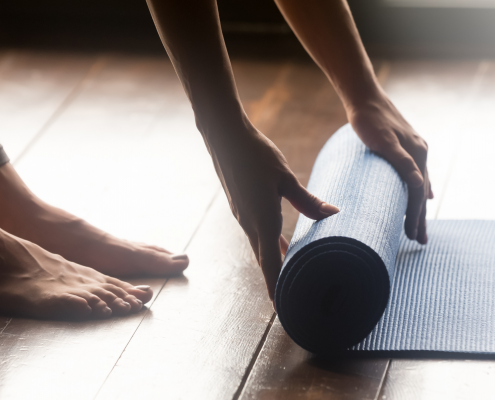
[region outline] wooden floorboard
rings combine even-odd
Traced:
[[[445,143],[449,140],[446,136],[443,141],[453,154],[449,154],[450,170],[444,183],[444,192],[439,202],[438,217],[442,219],[495,219],[493,207],[495,196],[493,181],[495,152],[494,148],[495,142],[494,138],[495,120],[493,112],[495,105],[495,63],[485,61],[479,63],[469,95],[464,99],[463,112],[450,117],[455,120],[454,145]],[[391,399],[493,399],[495,391],[495,361],[459,360],[428,360],[408,359],[392,361],[383,389],[382,398]],[[439,148],[437,154],[443,149]]]
[[[152,284],[156,294],[148,310],[126,318],[75,323],[0,318],[0,398],[5,399],[29,399],[43,396],[53,399],[106,399],[165,398],[238,399],[317,398],[347,399],[488,398],[493,393],[495,365],[488,361],[409,360],[384,359],[322,362],[295,345],[287,336],[271,309],[261,273],[245,236],[231,214],[203,142],[194,125],[192,110],[167,58],[109,55],[83,56],[12,51],[0,53],[0,139],[26,182],[39,196],[86,219],[119,237],[161,245],[179,253],[187,248],[192,263],[182,278],[133,280]],[[394,102],[430,146],[430,170],[436,198],[429,206],[429,218],[491,218],[494,192],[491,183],[495,94],[495,63],[475,61],[406,60],[377,63],[377,72]],[[233,67],[245,109],[257,127],[280,147],[300,181],[306,185],[317,152],[332,133],[347,121],[341,103],[322,72],[309,62],[280,61],[266,62],[236,59]],[[290,239],[298,215],[285,200],[283,233]]]
[[[11,50],[0,51],[0,142],[3,146],[12,160],[16,160],[26,147],[43,129],[47,128],[53,116],[65,106],[77,89],[78,85],[91,73],[91,67],[98,61],[96,56],[87,55]]]
[[[378,392],[388,364],[388,360],[359,360],[347,363],[319,364],[312,359],[309,353],[296,345],[283,330],[276,318],[274,324],[269,332],[264,345],[247,379],[241,394],[240,399],[315,398],[322,396],[331,396],[336,399],[353,397],[358,398],[374,399]],[[311,64],[293,64],[285,68],[276,85],[278,94],[272,94],[273,99],[285,99],[277,104],[276,123],[260,125],[260,129],[272,139],[286,156],[291,167],[303,184],[307,184],[314,161],[320,149],[332,134],[346,122],[345,112],[337,95],[326,78],[317,67]],[[290,238],[294,229],[298,214],[285,200],[283,206],[285,236]]]
[[[447,219],[495,219],[495,188],[493,184],[495,172],[494,162],[495,154],[495,62],[484,61],[481,66],[483,73],[477,82],[477,86],[464,116],[460,118],[459,128],[462,134],[458,142],[455,160],[450,175],[449,184],[444,196],[438,218]]]
[[[108,320],[69,323],[65,322],[28,320],[14,318],[0,334],[0,397],[7,400],[30,399],[40,398],[85,400],[93,398],[130,339],[146,314],[145,310],[137,314],[122,318],[112,318]],[[154,291],[158,292],[164,283],[162,279],[143,279],[132,282],[151,285]]]
[[[231,214],[224,193],[220,192],[212,207],[187,250],[192,262],[183,279],[170,279],[99,393],[98,399],[146,397],[221,399],[229,399],[236,395],[246,376],[246,371],[252,363],[274,314],[266,292],[263,278],[246,237]],[[238,61],[233,64],[242,100],[251,120],[259,122],[259,104],[263,104],[263,112],[273,106],[263,100],[280,77],[280,68],[269,63],[253,63]],[[144,370],[139,367],[145,363],[151,367]]]
[[[174,399],[231,399],[236,393],[274,311],[268,298],[263,278],[246,237],[231,214],[226,198],[222,192],[187,250],[192,262],[182,278],[173,278],[168,281],[98,395],[97,399],[167,398]]]
[[[275,143],[285,156],[291,168],[303,185],[307,185],[312,167],[320,149],[335,131],[347,122],[343,107],[336,93],[325,76],[316,65],[309,63],[290,63],[282,66],[276,81],[259,104],[258,112],[257,127]],[[283,198],[282,203],[284,221],[283,228],[283,234],[290,241],[299,213]]]
[[[389,361],[388,359],[351,360],[327,361],[317,359],[290,340],[277,319],[276,319],[261,353],[250,375],[240,397],[241,400],[256,399],[288,399],[375,399],[380,389]]]
[[[119,236],[166,246],[172,242],[175,251],[183,251],[218,191],[219,184],[201,138],[197,133],[188,102],[167,59],[147,59],[127,57],[111,57],[103,60],[98,72],[84,83],[74,101],[58,118],[15,167],[31,188],[44,199],[79,215]],[[30,399],[38,392],[51,399],[93,399],[146,314],[145,310],[131,317],[81,323],[70,323],[13,319],[0,336],[1,357],[0,368],[0,398]],[[130,281],[151,284],[156,294],[162,288],[165,278]],[[164,218],[167,209],[169,217]]]
[[[474,95],[473,91],[483,70],[478,61],[412,60],[403,61],[399,60],[391,62],[387,81],[384,87],[394,103],[417,132],[428,142],[429,150],[428,168],[435,198],[428,202],[428,213],[427,218],[432,219],[437,216],[441,200],[443,196],[454,160],[460,138],[463,133],[459,123],[469,108]]]

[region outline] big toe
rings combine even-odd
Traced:
[[[159,252],[154,251],[150,258],[150,262],[148,266],[148,273],[159,275],[176,275],[181,273],[188,267],[189,263],[189,257],[185,254],[170,254]]]
[[[119,280],[119,279],[111,277],[107,277],[107,282],[112,285],[116,286],[126,292],[126,294],[133,296],[141,302],[140,309],[142,306],[142,304],[146,304],[152,299],[153,295],[153,291],[151,287],[147,285],[142,285],[134,286],[127,282]],[[120,297],[124,298],[127,296],[122,296]]]
[[[153,296],[153,291],[150,286],[145,285],[133,286],[129,284],[125,289],[129,294],[134,296],[138,299],[144,304],[148,303],[152,298]]]

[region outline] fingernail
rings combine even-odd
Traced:
[[[421,174],[417,171],[413,171],[413,172],[409,174],[408,179],[409,185],[414,188],[416,188],[422,185],[423,183],[423,178]]]
[[[105,314],[111,314],[112,312],[112,310],[107,306],[107,308],[106,306],[104,310],[103,310]]]
[[[135,290],[136,289],[143,291],[147,291],[151,289],[151,287],[147,285],[138,285],[140,286],[135,286]]]
[[[177,254],[179,255],[174,255],[170,258],[175,261],[177,260],[181,260],[186,259],[189,257],[185,254]]]
[[[414,241],[417,237],[418,231],[416,228],[413,232],[412,238]]]
[[[136,298],[135,300],[136,300],[138,304],[142,305],[143,303],[141,300]]]
[[[339,212],[340,211],[339,208],[330,204],[323,202],[320,206],[320,211],[325,214],[329,216],[333,215]]]

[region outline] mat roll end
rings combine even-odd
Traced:
[[[344,237],[331,237],[318,240],[305,247],[293,256],[281,274],[276,289],[275,302],[281,324],[294,341],[307,350],[317,354],[328,355],[342,351],[362,341],[372,330],[379,320],[387,304],[390,290],[390,284],[388,272],[381,258],[370,247],[355,239]]]

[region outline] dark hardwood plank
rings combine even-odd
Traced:
[[[270,331],[269,337],[261,353],[240,397],[241,400],[254,399],[318,399],[322,398],[341,399],[374,399],[380,388],[389,359],[365,360],[343,360],[325,361],[314,358],[311,354],[301,348],[289,339],[277,318]]]
[[[495,156],[493,133],[495,122],[492,111],[495,106],[495,63],[481,62],[479,66],[468,97],[465,101],[463,112],[452,116],[458,133],[452,138],[455,143],[447,148],[453,149],[454,154],[450,156],[451,163],[438,213],[440,219],[493,219],[495,215],[493,209],[495,194],[493,187],[493,160]],[[382,397],[389,399],[493,399],[495,382],[494,375],[495,361],[451,360],[392,360],[383,389]]]
[[[240,393],[240,399],[287,398],[317,398],[330,395],[334,398],[375,398],[378,392],[388,364],[388,360],[357,360],[352,362],[334,363],[323,363],[313,359],[309,353],[296,345],[287,335],[276,319],[268,334],[263,347],[251,371],[247,371],[247,380]],[[338,97],[324,76],[315,65],[308,64],[291,64],[278,82],[279,98],[287,99],[280,105],[277,115],[277,123],[265,127],[264,131],[282,150],[294,171],[303,183],[307,184],[314,161],[320,149],[333,132],[346,123],[345,113]],[[284,216],[284,235],[291,237],[298,215],[286,201],[283,208]],[[382,80],[386,79],[386,73],[381,73]]]
[[[312,166],[320,149],[333,132],[346,123],[345,113],[338,97],[326,78],[316,65],[302,62],[283,65],[279,75],[272,86],[257,105],[257,127],[271,139],[280,149],[287,159],[291,168],[303,185],[307,185]],[[283,233],[286,238],[290,240],[299,214],[284,198],[282,204],[284,220]]]
[[[315,398],[324,394],[337,398],[375,398],[378,394],[388,363],[387,359],[354,361],[348,365],[348,369],[339,370],[339,365],[333,366],[332,373],[319,368],[313,363],[308,362],[308,354],[296,346],[287,336],[276,322],[270,333],[243,391],[241,398],[256,398],[289,397]],[[444,159],[433,162],[432,171],[433,177],[443,181],[447,180],[448,170],[439,170],[446,157],[452,163],[455,147],[443,147],[442,142],[451,131],[448,126],[442,126],[448,113],[465,109],[465,98],[469,95],[479,66],[478,62],[455,63],[422,61],[404,62],[382,63],[377,73],[385,88],[413,125],[433,143],[434,161],[440,156]],[[298,109],[313,117],[310,121],[305,121],[305,125],[316,131],[320,141],[304,156],[299,149],[300,142],[292,140],[295,154],[293,156],[290,149],[284,149],[286,154],[304,164],[298,170],[309,174],[314,158],[329,134],[325,132],[325,127],[331,125],[322,118],[310,113],[323,109],[307,100],[305,105],[287,113],[287,126],[297,126],[298,120],[305,120],[299,115]],[[332,122],[338,121],[329,133],[345,122],[343,112],[336,107]],[[324,382],[335,379],[333,373],[339,376],[338,384],[324,386]],[[359,379],[360,373],[356,372],[360,369],[367,372],[363,375],[374,379]],[[311,88],[310,84],[304,82],[304,87]],[[437,107],[432,111],[432,104]],[[312,139],[313,144],[319,140]]]
[[[384,385],[384,389],[378,399],[417,399],[428,400],[475,399],[484,400],[492,399],[495,392],[495,364],[490,361],[459,360],[455,361],[449,360],[393,360],[389,369]]]
[[[78,84],[91,72],[91,67],[96,63],[96,57],[89,55],[69,54],[12,50],[5,50],[0,53],[0,141],[4,146],[11,160],[16,160],[25,148],[50,121],[54,114],[70,100],[72,95],[77,89]]]

